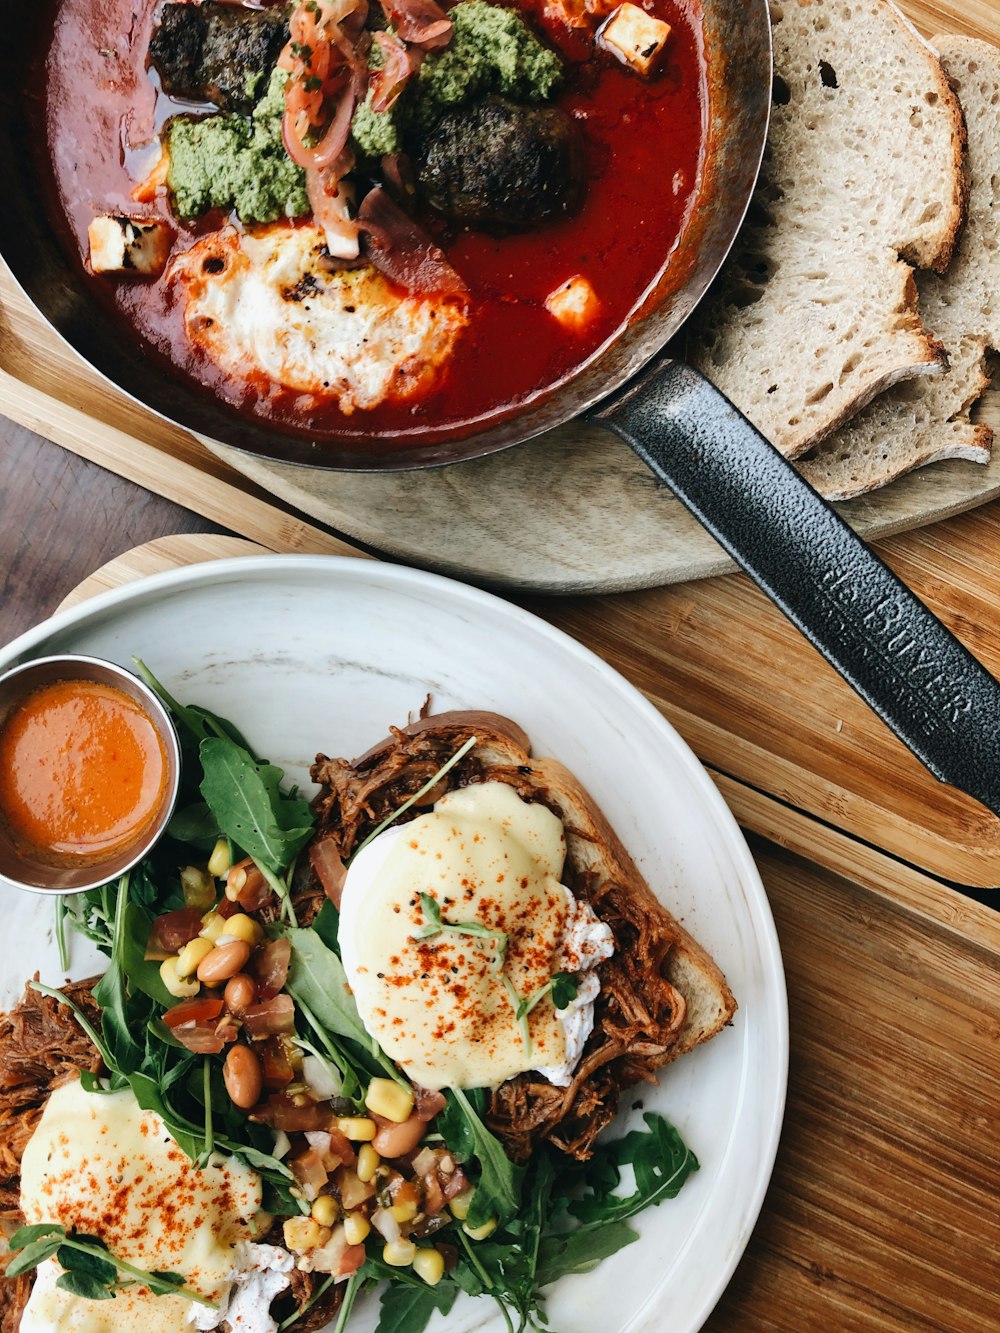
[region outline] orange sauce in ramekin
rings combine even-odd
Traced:
[[[127,848],[141,837],[161,809],[168,778],[168,762],[162,739],[151,719],[137,702],[115,687],[88,680],[66,680],[47,685],[31,693],[12,711],[0,730],[0,813],[15,841],[42,857],[87,862],[103,859]]]

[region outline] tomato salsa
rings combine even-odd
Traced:
[[[234,375],[193,343],[185,326],[183,285],[169,280],[170,271],[148,280],[111,281],[88,273],[94,295],[132,325],[153,357],[228,401],[240,413],[273,421],[317,440],[391,437],[420,443],[466,435],[548,394],[595,358],[640,310],[661,279],[693,207],[705,152],[708,93],[698,0],[647,0],[643,11],[670,25],[669,43],[655,76],[643,78],[595,43],[595,28],[570,27],[550,0],[524,0],[517,8],[539,39],[558,54],[566,75],[552,103],[574,123],[583,145],[583,200],[567,215],[501,234],[486,227],[460,225],[421,205],[416,219],[459,275],[469,295],[469,319],[449,355],[446,371],[427,392],[344,414],[335,400],[282,385],[262,374]],[[136,214],[134,190],[157,163],[160,131],[171,117],[192,113],[192,103],[169,97],[148,61],[149,42],[162,12],[162,0],[63,0],[53,5],[46,71],[46,129],[60,204],[83,268],[87,268],[88,226],[99,212]],[[169,220],[175,256],[221,226],[217,214],[186,221],[175,216],[163,190],[140,208],[143,218]],[[597,299],[584,327],[569,327],[552,316],[545,300],[577,275],[584,275]]]
[[[147,831],[162,807],[168,779],[168,761],[158,729],[139,704],[115,687],[89,680],[64,680],[39,688],[18,704],[0,729],[0,814],[18,846],[54,863],[85,864],[105,859],[134,845]]]

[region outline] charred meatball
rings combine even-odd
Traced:
[[[427,138],[418,159],[419,186],[424,199],[439,212],[462,224],[480,224],[499,229],[522,229],[570,214],[579,204],[583,191],[583,152],[580,134],[573,121],[558,108],[519,105],[495,95],[481,102],[452,110],[443,115]]]
[[[267,72],[272,68],[289,36],[289,9],[284,6],[261,10],[206,0],[206,4],[174,3],[165,4],[150,43],[149,58],[167,94],[192,101],[209,101],[230,112],[248,113],[267,84]],[[263,76],[254,81],[254,72]]]

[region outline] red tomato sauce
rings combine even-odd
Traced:
[[[538,9],[533,23],[566,60],[567,83],[555,102],[579,123],[586,145],[587,185],[583,204],[573,216],[524,233],[500,236],[459,230],[426,212],[418,219],[442,246],[472,294],[471,316],[442,382],[421,401],[381,405],[345,417],[334,404],[263,381],[236,381],[192,347],[183,330],[181,284],[88,279],[95,295],[135,326],[155,357],[187,374],[249,415],[267,418],[314,438],[410,437],[414,443],[464,435],[549,393],[589,362],[626,326],[663,274],[692,209],[705,149],[708,93],[697,0],[647,0],[646,9],[673,26],[660,72],[648,80],[624,69],[609,54],[595,50],[590,32],[578,35],[542,16],[543,0],[523,0],[522,10]],[[219,218],[188,225],[173,219],[164,201],[138,207],[129,194],[157,160],[159,149],[147,141],[169,116],[193,109],[164,96],[145,67],[146,50],[159,6],[157,0],[61,0],[56,9],[46,68],[46,115],[49,146],[61,203],[83,265],[87,252],[87,225],[96,214],[118,210],[131,216],[167,216],[177,231],[176,251],[219,224]],[[577,273],[587,276],[600,301],[600,314],[583,332],[567,330],[543,308],[546,295]]]
[[[35,691],[19,704],[0,729],[0,813],[16,843],[50,860],[69,860],[75,863],[101,860],[134,844],[150,826],[161,807],[167,784],[168,761],[156,726],[138,704],[117,688],[89,680],[60,681]]]

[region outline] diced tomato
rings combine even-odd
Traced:
[[[264,1086],[269,1091],[280,1091],[294,1081],[295,1073],[284,1045],[280,1037],[272,1037],[261,1043],[259,1047],[255,1048],[261,1062]]]
[[[293,1098],[283,1093],[270,1095],[267,1101],[254,1109],[251,1119],[290,1134],[312,1130],[328,1129],[331,1116],[326,1106],[310,1101],[298,1106]]]
[[[185,908],[163,914],[154,920],[148,938],[145,955],[147,960],[164,959],[177,953],[186,944],[196,937],[202,928],[202,912],[195,908]]]
[[[281,994],[247,1009],[243,1017],[244,1026],[248,1035],[253,1039],[273,1036],[285,1033],[291,1033],[294,1029],[294,1007],[291,997],[285,994]]]
[[[172,1028],[172,1035],[188,1050],[196,1054],[218,1054],[229,1044],[235,1041],[237,1036],[237,1029],[230,1023],[200,1022],[202,1023],[188,1023]]]
[[[204,997],[195,997],[183,1001],[167,1010],[162,1017],[167,1027],[174,1029],[184,1024],[208,1022],[219,1019],[223,1009],[223,1002],[222,998]]]
[[[315,1148],[311,1147],[289,1160],[288,1164],[302,1188],[306,1199],[310,1201],[314,1200],[328,1181],[328,1173],[323,1164],[322,1154]]]
[[[332,837],[326,837],[315,841],[310,845],[309,852],[310,865],[320,881],[326,895],[339,910],[342,894],[347,872],[346,867],[337,849],[335,841]]]
[[[269,942],[254,951],[247,969],[257,983],[259,994],[262,1000],[271,1000],[281,992],[286,983],[291,957],[291,941],[285,937]]]
[[[423,1122],[428,1122],[446,1106],[446,1100],[442,1092],[426,1089],[414,1083],[414,1107],[415,1113]]]

